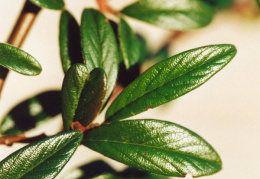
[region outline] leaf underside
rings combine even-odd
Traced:
[[[24,75],[28,75],[33,76],[38,75],[40,74],[42,70],[41,66],[37,60],[29,54],[26,52],[18,48],[8,44],[0,43],[0,65],[1,65],[9,69]]]
[[[81,131],[71,131],[68,132],[49,137],[45,139],[28,145],[24,147],[13,153],[6,158],[0,162],[0,178],[6,179],[23,178],[35,178],[39,179],[50,178],[50,179],[55,178],[65,165],[71,157],[77,148],[80,143],[82,139],[82,135]]]
[[[64,6],[64,1],[62,0],[30,0],[31,2],[40,7],[45,8],[56,10],[62,10]]]
[[[193,29],[201,27],[209,24],[213,17],[213,11],[211,7],[206,3],[205,3],[200,0],[159,0],[161,1],[155,0],[141,0],[123,9],[121,12],[126,15],[161,27],[172,30],[178,30],[180,31]]]
[[[113,90],[116,83],[118,71],[118,65],[119,61],[118,48],[115,36],[112,28],[108,20],[105,16],[98,11],[93,9],[85,9],[82,15],[80,31],[81,29],[81,40],[82,50],[84,62],[89,72],[96,68],[101,68],[105,71],[107,78],[107,91],[103,103],[105,103],[109,97]]]
[[[220,158],[214,149],[202,138],[193,132],[176,124],[169,122],[150,119],[145,119],[143,120],[133,120],[121,121],[108,124],[91,131],[86,134],[83,139],[82,144],[113,159],[131,166],[154,173],[162,175],[174,176],[181,177],[187,174],[191,174],[195,177],[210,175],[219,171],[222,165]]]
[[[232,45],[227,45],[212,45],[194,49],[181,53],[160,62],[156,64],[138,77],[137,79],[124,89],[111,105],[107,111],[106,116],[106,121],[108,122],[120,120],[130,117],[145,111],[150,108],[153,108],[159,106],[179,97],[195,89],[200,86],[208,80],[215,74],[227,65],[236,54],[236,48]]]

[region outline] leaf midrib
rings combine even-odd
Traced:
[[[199,68],[204,65],[211,63],[211,62],[219,59],[220,58],[224,57],[229,56],[231,52],[235,51],[233,50],[229,53],[226,53],[226,55],[219,56],[215,58],[214,58],[207,63],[204,63],[198,66],[191,69],[192,70],[187,71],[184,73],[170,80],[155,88],[148,92],[143,94],[129,103],[128,103],[124,106],[123,106],[112,115],[107,119],[110,119],[114,117],[112,116],[116,116],[117,113],[121,113],[119,112],[121,111],[126,107],[130,105],[138,100],[144,96],[155,91],[159,88],[160,88],[169,83],[193,71],[198,68]],[[201,51],[200,55],[202,53]]]
[[[171,150],[167,149],[163,149],[155,146],[143,145],[142,145],[138,143],[132,143],[126,142],[116,141],[108,140],[110,141],[104,140],[97,140],[89,139],[86,141],[93,142],[108,143],[123,144],[135,146],[144,147],[154,149],[158,149],[164,151],[171,152],[182,155],[186,156],[190,156],[192,158],[196,158],[194,159],[206,161],[215,165],[219,166],[219,164],[217,162],[209,160],[204,159],[194,156],[193,155],[184,153],[179,151],[179,152],[174,150],[174,149]],[[198,145],[201,146],[203,145]]]

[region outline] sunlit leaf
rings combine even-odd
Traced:
[[[62,0],[30,0],[31,2],[40,7],[45,8],[56,10],[62,10],[64,6],[64,1]]]
[[[30,144],[24,147],[13,153],[0,162],[0,179],[19,178],[42,178],[46,178],[50,179],[55,178],[57,174],[61,171],[73,154],[82,140],[82,132],[77,130],[64,133],[49,137],[40,141]]]
[[[182,177],[187,174],[191,174],[195,177],[210,175],[219,171],[222,165],[220,157],[212,147],[202,138],[193,132],[179,125],[169,122],[149,119],[140,120],[129,120],[116,122],[104,125],[94,130],[87,132],[82,141],[82,143],[88,147],[113,159],[131,166],[157,174],[164,175]]]
[[[85,9],[82,15],[80,31],[81,29],[81,41],[83,53],[83,57],[89,73],[91,71],[95,68],[101,68],[105,71],[107,78],[107,90],[104,102],[105,103],[112,92],[116,83],[118,71],[119,56],[118,52],[118,48],[115,36],[112,28],[109,22],[102,13],[96,10],[92,9]]]
[[[60,50],[60,54],[62,63],[63,71],[66,72],[72,64],[79,63],[83,63],[83,61],[81,52],[80,37],[80,30],[76,20],[74,18],[68,11],[64,10],[61,15],[60,22],[60,32],[59,36]]]
[[[106,114],[106,118],[108,122],[120,120],[137,114],[147,110],[148,109],[153,108],[166,103],[183,95],[195,89],[200,86],[208,80],[215,74],[227,65],[236,54],[236,48],[232,45],[227,45],[212,45],[194,49],[181,53],[160,62],[155,65],[143,73],[138,78],[122,91],[118,97],[114,101],[109,108]]]
[[[140,0],[123,9],[122,13],[128,16],[150,23],[167,29],[176,30],[187,30],[201,27],[209,24],[213,17],[213,11],[211,7],[206,3],[200,0],[159,0],[161,1],[155,0]]]
[[[0,124],[0,131],[1,135],[15,135],[23,133],[49,120],[55,116],[61,113],[61,104],[60,91],[49,91],[47,92],[41,93],[22,102],[15,106],[12,110],[7,113],[3,119]]]
[[[8,44],[0,43],[0,65],[1,65],[9,69],[25,75],[29,75],[31,76],[38,75],[40,74],[42,70],[41,66],[37,60],[32,56],[26,52],[20,49],[15,47]]]

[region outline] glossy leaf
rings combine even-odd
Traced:
[[[41,93],[22,102],[17,105],[10,111],[6,114],[0,124],[0,131],[1,135],[15,135],[23,133],[35,127],[40,125],[45,122],[49,120],[55,116],[61,113],[61,104],[60,91],[49,91],[47,92]]]
[[[131,166],[157,174],[181,177],[191,173],[194,177],[209,175],[218,172],[221,168],[222,164],[220,158],[214,149],[202,138],[193,132],[179,125],[169,122],[150,119],[143,120],[129,120],[116,122],[105,125],[89,132],[83,138],[82,143],[88,147],[113,159]]]
[[[236,48],[232,45],[212,45],[190,50],[179,54],[162,61],[163,62],[158,63],[140,75],[137,79],[121,92],[119,96],[114,101],[109,108],[106,114],[106,118],[108,122],[120,120],[140,113],[150,108],[153,108],[168,102],[181,96],[195,89],[207,81],[215,74],[227,65],[236,54]]]
[[[131,28],[125,20],[121,18],[119,24],[119,35],[120,45],[123,56],[124,63],[126,67],[126,69],[128,69],[132,66],[138,63],[138,62],[140,58],[140,44],[136,36],[133,32]]]
[[[198,28],[209,24],[213,17],[213,11],[211,7],[206,3],[205,3],[200,0],[165,0],[161,1],[155,0],[140,0],[122,10],[122,13],[128,16],[159,26],[168,29],[173,30],[177,30],[181,31],[186,30]]]
[[[82,132],[77,130],[64,133],[49,137],[45,139],[28,145],[24,147],[13,153],[0,162],[0,178],[6,179],[17,178],[47,178],[51,179],[55,177],[62,169],[66,164],[76,150],[82,139]]]
[[[72,64],[79,63],[83,63],[82,52],[81,54],[80,35],[80,30],[76,20],[75,19],[68,11],[64,10],[61,15],[60,22],[60,32],[59,36],[60,50],[60,54],[62,63],[63,71],[66,72]]]
[[[42,70],[41,66],[37,60],[29,54],[26,52],[16,47],[12,46],[8,44],[0,43],[0,65],[1,65],[9,69],[25,75],[36,76],[34,75],[39,75]]]
[[[101,68],[105,71],[107,78],[107,90],[104,102],[105,103],[112,92],[117,80],[118,68],[119,59],[117,42],[112,28],[108,20],[105,16],[98,11],[93,9],[85,9],[82,15],[81,26],[81,41],[83,53],[83,57],[89,73],[91,71],[95,68]]]
[[[85,126],[89,124],[96,116],[100,110],[102,105],[102,101],[104,97],[106,89],[106,78],[105,74],[103,70],[98,68],[93,70],[89,75],[87,69],[84,64],[75,64],[68,70],[65,76],[62,88],[62,107],[63,125],[66,130],[70,129],[70,124],[71,126],[72,121],[78,121]]]
[[[56,10],[62,10],[64,6],[64,1],[62,0],[30,0],[31,2],[40,7],[45,8]]]

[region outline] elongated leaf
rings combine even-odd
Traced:
[[[60,22],[60,32],[59,36],[60,50],[60,54],[62,63],[63,71],[66,72],[72,64],[79,63],[83,63],[83,59],[81,54],[80,35],[80,30],[76,20],[74,18],[68,11],[64,10],[61,15]]]
[[[89,72],[96,68],[103,68],[107,76],[107,90],[104,102],[105,103],[113,90],[116,83],[118,71],[118,65],[119,61],[118,48],[113,30],[111,26],[105,16],[98,11],[91,9],[85,9],[82,15],[81,26],[81,40],[83,53],[83,57],[85,61],[87,68]]]
[[[157,174],[181,177],[189,173],[196,177],[208,175],[218,172],[221,168],[222,163],[220,158],[214,149],[202,138],[193,132],[176,124],[170,122],[148,119],[144,120],[134,120],[120,121],[105,125],[89,132],[84,137],[82,143],[88,147],[109,157],[125,164]]]
[[[230,7],[233,2],[233,0],[202,0],[208,3],[213,6],[213,7],[217,9],[221,9],[225,8]]]
[[[139,63],[142,64],[147,60],[149,53],[149,49],[146,41],[145,38],[138,34],[136,35],[140,44],[140,56]]]
[[[24,51],[20,49],[15,47],[8,44],[0,43],[0,65],[1,65],[9,69],[25,75],[29,75],[32,76],[40,74],[40,73],[42,70],[41,66],[37,60],[29,54]]]
[[[56,135],[34,143],[32,143],[13,153],[6,158],[0,162],[0,178],[4,179],[23,178],[35,178],[39,179],[48,178],[54,178],[62,169],[71,157],[77,148],[80,143],[82,139],[82,135],[81,131],[72,131]]]
[[[41,93],[22,102],[15,106],[12,110],[7,113],[2,121],[1,120],[0,127],[0,134],[3,135],[15,135],[23,133],[35,127],[40,125],[55,116],[61,113],[61,104],[60,91],[49,91],[47,92]]]
[[[40,7],[45,8],[56,10],[62,10],[64,6],[64,1],[62,0],[30,0],[31,2]]]
[[[124,63],[126,67],[126,69],[128,69],[132,66],[138,63],[138,62],[140,58],[140,44],[136,36],[133,32],[131,28],[125,20],[121,18],[119,24],[119,35],[120,45],[123,56]]]
[[[88,75],[87,68],[82,64],[75,64],[68,70],[65,76],[62,88],[62,108],[63,124],[65,129],[68,130],[73,120],[74,121],[79,121],[82,125],[87,125],[95,118],[99,111],[100,111],[106,90],[106,78],[105,74],[103,70],[99,68],[95,69]]]
[[[78,121],[85,126],[86,126],[92,122],[98,114],[102,106],[103,102],[106,92],[106,88],[107,84],[106,77],[104,70],[100,68],[96,68],[90,73],[89,77],[86,82],[81,94],[78,105],[75,115],[74,120]]]
[[[205,3],[200,0],[160,0],[162,1],[154,0],[140,0],[122,10],[122,13],[128,16],[159,26],[167,29],[176,30],[187,30],[201,27],[206,25],[210,23],[212,19],[213,15],[213,11],[211,7],[206,3]]]
[[[114,121],[123,119],[135,115],[144,111],[149,108],[153,108],[168,102],[181,96],[195,89],[204,83],[225,66],[229,63],[236,53],[236,48],[232,45],[212,45],[190,50],[171,57],[155,65],[142,74],[132,83],[126,88],[120,94],[111,105],[106,114],[107,121]]]

